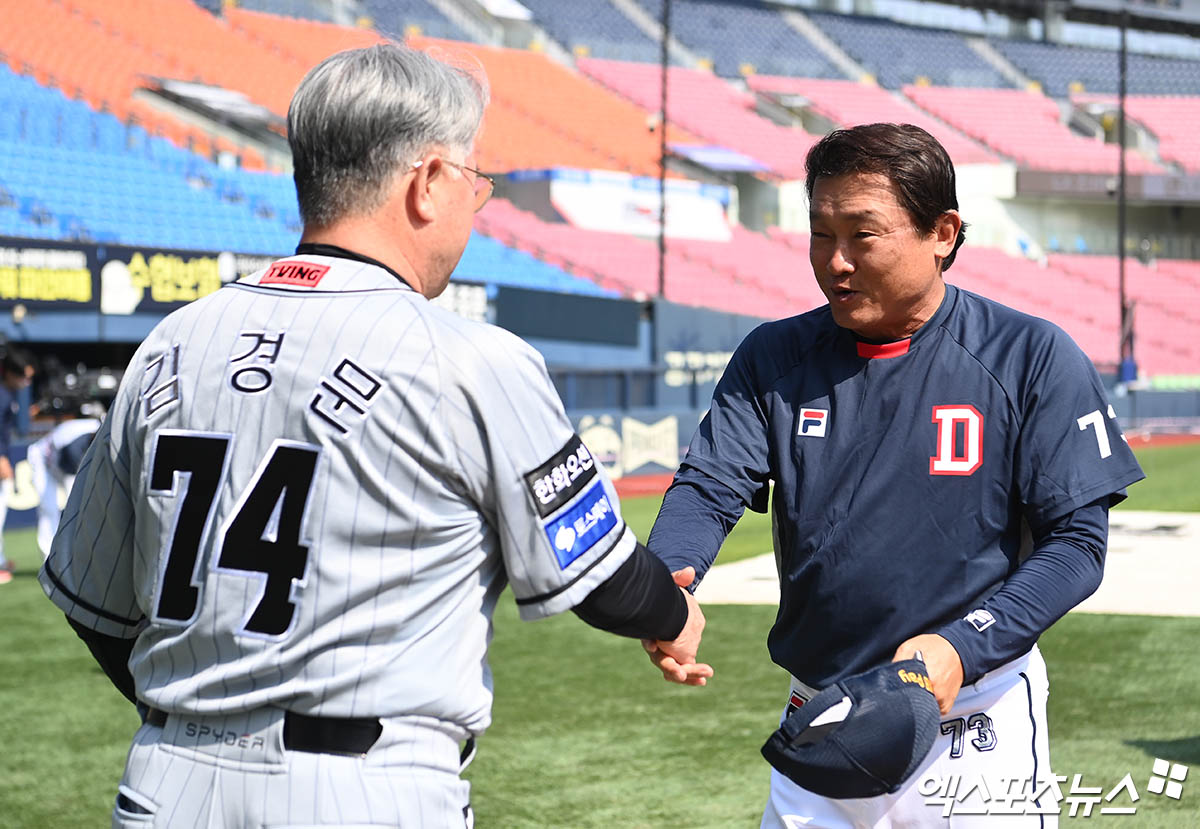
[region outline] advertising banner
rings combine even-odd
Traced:
[[[138,312],[167,312],[218,289],[221,285],[264,267],[276,257],[225,252],[212,252],[76,242],[66,242],[0,237],[0,309],[22,304],[32,310],[96,310],[109,315],[128,315]]]
[[[675,472],[699,419],[700,413],[687,409],[670,411],[650,410],[639,412],[574,415],[570,419],[581,439],[595,458],[603,464],[612,478],[652,474],[669,474]]]
[[[115,317],[141,313],[168,313],[187,303],[214,292],[224,284],[261,270],[280,257],[234,253],[227,251],[215,252],[104,244],[21,239],[0,237],[0,309],[22,304],[29,310],[91,310]],[[470,319],[488,321],[490,300],[485,286],[456,280],[435,303]]]
[[[0,307],[9,308],[20,303],[31,309],[93,310],[98,308],[99,301],[96,276],[98,272],[95,246],[49,241],[0,237]]]

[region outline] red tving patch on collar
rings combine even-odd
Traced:
[[[281,260],[272,264],[260,280],[260,284],[284,284],[311,287],[315,286],[330,269],[329,266],[300,261]]]

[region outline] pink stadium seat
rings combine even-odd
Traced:
[[[706,141],[737,151],[758,161],[782,178],[793,179],[802,178],[804,157],[818,137],[805,132],[802,128],[781,126],[756,114],[754,94],[737,91],[730,83],[708,72],[681,67],[671,67],[669,71],[668,102],[668,119]],[[580,58],[576,64],[581,71],[633,102],[647,112],[657,112],[661,105],[660,69],[654,65],[588,58]]]
[[[764,235],[734,227],[734,240],[728,243],[677,239],[668,240],[665,296],[672,301],[770,318],[798,313],[825,302],[812,279],[804,254]],[[639,299],[657,294],[658,253],[656,240],[580,229],[566,224],[547,222],[505,200],[494,198],[478,216],[476,230],[507,244],[516,244],[540,257],[551,256],[564,263],[567,270]]]
[[[716,308],[773,319],[795,314],[825,304],[808,264],[808,235],[771,228],[764,235],[734,225],[730,242],[671,239],[668,245],[666,298],[680,303]],[[1114,257],[1056,255],[1043,262],[1011,256],[998,249],[967,245],[961,249],[946,281],[1055,323],[1070,334],[1090,358],[1106,367],[1117,364],[1120,319],[1116,291],[1116,261]],[[543,257],[551,256],[576,273],[629,296],[644,297],[657,293],[657,249],[655,240],[582,230],[559,223],[548,223],[502,199],[494,199],[478,218],[478,231]],[[1200,263],[1161,260],[1155,269],[1137,265],[1129,268],[1130,295],[1136,299],[1136,357],[1146,373],[1194,373],[1200,361]]]
[[[986,248],[963,247],[946,280],[1056,323],[1073,336],[1093,361],[1111,366],[1117,363],[1120,321],[1115,257],[1054,255],[1043,265]],[[1200,310],[1197,306],[1195,286],[1189,295],[1175,285],[1156,289],[1175,277],[1127,261],[1128,296],[1135,300],[1136,355],[1143,369],[1151,373],[1194,372],[1200,363]]]
[[[910,123],[925,129],[944,145],[955,164],[994,163],[1000,160],[993,152],[915,106],[910,102],[874,84],[843,80],[753,75],[748,78],[748,85],[755,91],[795,108],[799,105],[794,99],[807,100],[811,109],[841,127],[877,122]]]
[[[1200,96],[1143,96],[1127,96],[1126,103],[1127,117],[1141,124],[1151,132],[1158,141],[1158,154],[1164,161],[1178,164],[1185,172],[1200,173],[1200,141],[1196,140],[1200,132]],[[1116,105],[1116,96],[1081,95],[1072,96],[1072,102],[1083,103],[1098,101]]]
[[[1012,158],[1023,167],[1066,172],[1112,173],[1117,171],[1119,150],[1116,146],[1076,135],[1064,123],[1057,103],[1039,93],[1019,90],[907,86],[903,92],[922,108],[999,153]],[[1127,152],[1127,170],[1132,173],[1161,173],[1163,168],[1136,152]]]
[[[1167,314],[1200,323],[1200,285],[1166,260],[1161,260],[1152,268],[1133,258],[1126,258],[1126,296],[1142,306],[1153,306]],[[1118,263],[1115,256],[1097,256],[1073,254],[1054,254],[1049,258],[1052,264],[1078,279],[1102,286],[1106,290],[1115,294],[1118,288]]]

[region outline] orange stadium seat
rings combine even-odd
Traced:
[[[536,52],[420,38],[410,41],[417,48],[433,47],[450,55],[469,55],[478,60],[490,81],[492,101],[481,142],[481,151],[489,157],[502,160],[506,166],[491,169],[544,168],[554,166],[581,166],[622,171],[645,176],[658,175],[659,137],[648,129],[646,112],[578,73]],[[669,129],[668,141],[680,143],[695,143],[696,139],[681,130]]]
[[[197,131],[168,125],[171,116],[152,112],[152,107],[133,101],[133,93],[149,76],[195,81],[237,90],[278,115],[284,115],[296,85],[311,65],[339,49],[379,42],[381,36],[368,30],[294,19],[230,8],[225,19],[214,17],[188,0],[30,0],[34,13],[0,21],[9,60],[31,68],[47,83],[76,91],[122,119],[134,115],[151,130],[184,145],[202,146],[212,143]],[[472,56],[487,70],[494,100],[480,149],[484,167],[497,172],[530,167],[574,166],[658,175],[658,137],[648,130],[646,112],[539,53],[419,38],[415,46]],[[672,142],[695,141],[681,130],[670,131]]]
[[[224,15],[234,29],[241,31],[253,42],[274,50],[307,66],[312,66],[332,54],[346,49],[366,47],[384,40],[383,36],[373,30],[282,16],[233,7],[225,8]]]

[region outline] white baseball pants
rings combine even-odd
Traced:
[[[283,740],[283,711],[275,708],[220,717],[170,716],[163,727],[144,724],[135,735],[113,813],[113,829],[234,829],[313,829],[320,826],[420,829],[471,829],[468,782],[460,778],[460,741],[470,736],[457,726],[428,717],[384,718],[382,735],[365,755],[352,756],[285,750]]]
[[[910,827],[952,827],[956,829],[1052,829],[1058,825],[1057,803],[1050,795],[1041,796],[1036,786],[1024,789],[1025,795],[1005,801],[1000,790],[1021,791],[1021,781],[1051,777],[1046,719],[1048,685],[1045,664],[1036,645],[1029,653],[1001,666],[960,691],[953,710],[941,720],[941,732],[925,762],[896,794],[860,799],[831,799],[809,792],[772,768],[769,796],[760,829],[898,829]]]

